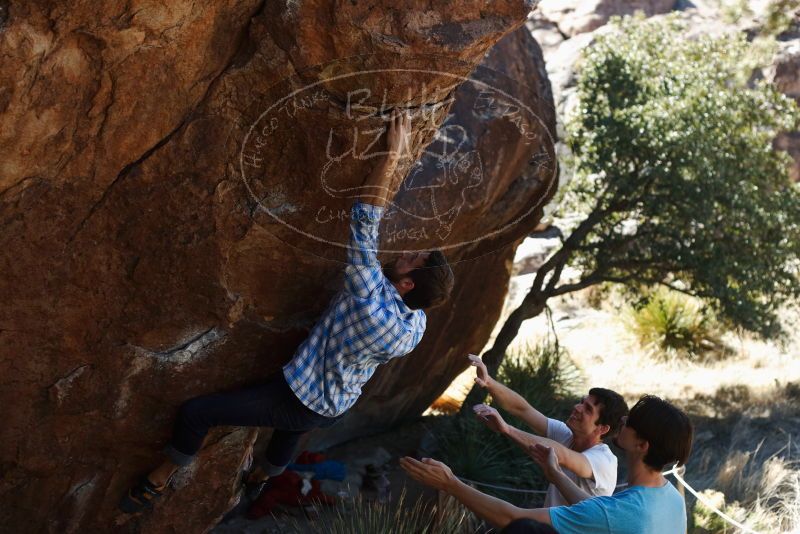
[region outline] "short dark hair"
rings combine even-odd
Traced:
[[[648,451],[643,460],[645,464],[656,470],[662,470],[665,466],[677,462],[677,466],[684,466],[691,452],[693,437],[693,426],[686,413],[665,400],[653,395],[645,395],[633,406],[625,424],[635,431],[639,437],[647,441],[649,445]]]
[[[603,425],[607,425],[611,428],[603,437],[604,440],[611,439],[615,437],[621,428],[622,418],[627,415],[629,411],[627,403],[621,395],[614,391],[609,389],[596,387],[589,390],[589,394],[595,397],[602,406],[599,411],[599,415],[597,423]]]
[[[423,309],[435,307],[445,302],[449,297],[454,285],[454,275],[443,253],[439,250],[431,251],[425,265],[412,271],[408,274],[414,282],[414,287],[404,295],[403,300],[410,309]]]

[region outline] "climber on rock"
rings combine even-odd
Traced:
[[[453,273],[441,251],[405,253],[383,266],[377,259],[378,228],[385,206],[404,180],[396,171],[400,159],[408,156],[409,114],[396,112],[389,119],[387,154],[370,174],[361,190],[368,201],[356,200],[352,207],[344,286],[312,329],[308,338],[299,346],[290,362],[260,385],[237,391],[196,397],[184,403],[180,408],[171,439],[165,450],[167,459],[126,493],[119,506],[124,512],[134,513],[150,507],[161,496],[175,471],[192,462],[210,428],[217,426],[245,426],[272,427],[274,431],[262,463],[249,474],[247,481],[251,496],[256,497],[268,478],[280,474],[291,461],[301,435],[313,429],[330,426],[355,403],[377,366],[407,354],[420,342],[426,327],[425,310],[444,303],[449,297],[454,283]]]

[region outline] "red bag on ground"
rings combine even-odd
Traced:
[[[252,503],[246,515],[248,519],[257,519],[273,512],[277,505],[300,506],[317,502],[328,505],[335,504],[335,498],[321,492],[319,481],[311,480],[311,489],[307,495],[302,495],[303,478],[294,471],[286,470],[280,475],[270,478],[267,486],[257,500]]]
[[[320,453],[315,453],[307,451],[303,451],[298,457],[294,463],[299,464],[304,464],[306,465],[319,463],[325,461],[326,459],[324,455]]]

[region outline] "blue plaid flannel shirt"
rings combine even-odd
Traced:
[[[378,365],[408,353],[421,341],[426,325],[426,317],[423,311],[408,308],[394,286],[384,275],[376,254],[378,242],[378,227],[384,208],[356,202],[351,209],[350,238],[343,290],[337,294],[324,314],[312,329],[308,338],[300,345],[291,361],[282,368],[288,384],[297,396],[308,408],[324,416],[335,417],[341,415],[355,403],[361,393],[362,386],[370,379]]]

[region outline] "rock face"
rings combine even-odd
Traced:
[[[665,13],[673,9],[677,0],[542,0],[538,7],[538,13],[546,20],[557,27],[559,31],[568,38],[581,33],[590,32],[606,24],[612,16],[632,15],[640,10],[646,16]]]
[[[419,414],[464,366],[464,354],[481,349],[500,311],[516,243],[534,226],[555,186],[552,103],[540,53],[525,29],[516,33],[531,6],[522,0],[447,3],[407,2],[400,10],[393,4],[240,1],[176,2],[30,2],[0,5],[0,47],[0,273],[0,400],[4,421],[0,435],[0,522],[18,532],[205,531],[230,507],[236,494],[237,472],[256,436],[254,431],[224,428],[210,435],[197,463],[174,482],[180,487],[155,514],[133,519],[116,515],[115,506],[125,488],[157,461],[179,403],[195,395],[257,382],[285,363],[341,283],[347,208],[375,161],[385,108],[404,107],[413,113],[415,164],[403,167],[409,176],[381,230],[384,256],[396,250],[443,247],[453,262],[458,282],[451,303],[429,314],[428,334],[414,353],[379,370],[358,405],[343,423],[311,438],[322,444]],[[481,62],[497,71],[477,71],[472,82],[464,79]],[[486,52],[506,35],[499,49]]]

